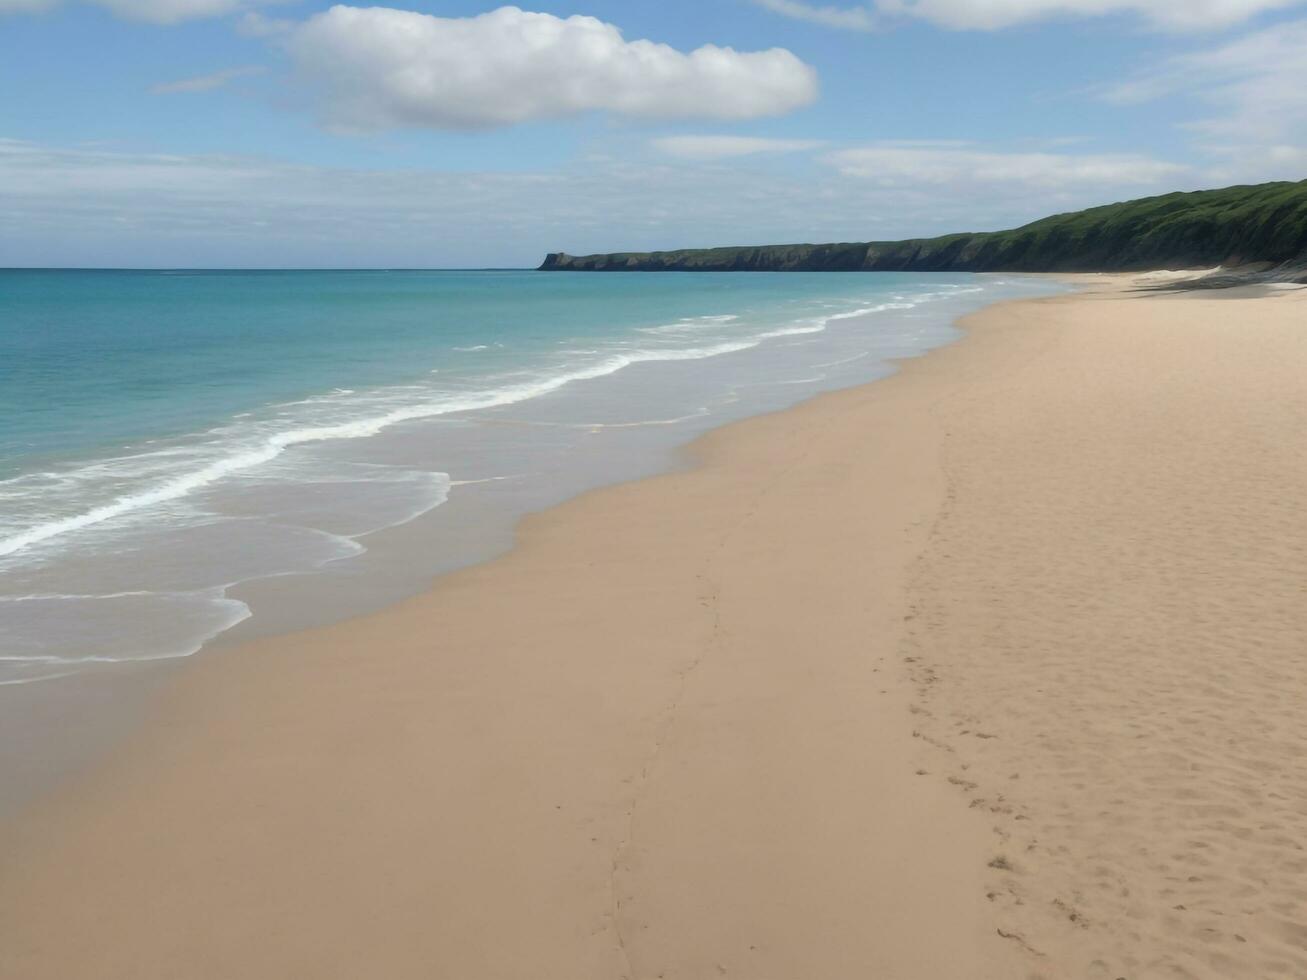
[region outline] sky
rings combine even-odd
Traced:
[[[1174,190],[1307,177],[1307,0],[591,0],[506,6],[462,0],[413,0],[408,6],[336,6],[304,0],[0,0],[0,266],[149,267],[529,267],[551,250],[574,253],[763,243],[882,240],[1012,227],[1048,214]]]

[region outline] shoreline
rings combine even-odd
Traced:
[[[370,561],[363,544],[448,503],[450,478],[459,481],[452,509],[470,497],[515,495],[502,481],[525,487],[504,517],[547,507],[554,483],[566,497],[582,488],[566,478],[532,479],[562,453],[585,457],[589,445],[619,441],[600,431],[605,421],[657,422],[676,443],[689,441],[699,428],[752,410],[718,412],[712,396],[738,400],[729,383],[663,396],[710,374],[723,353],[751,380],[768,380],[765,349],[786,346],[792,334],[826,334],[811,345],[839,347],[834,323],[896,290],[893,276],[865,277],[860,286],[791,278],[760,288],[740,277],[728,277],[720,291],[707,283],[634,287],[610,280],[598,288],[557,290],[557,280],[529,274],[434,274],[405,279],[315,276],[307,288],[345,289],[355,302],[408,300],[389,331],[356,334],[353,358],[329,341],[309,360],[319,371],[297,375],[298,350],[281,335],[270,377],[210,403],[205,395],[222,380],[196,388],[174,382],[158,399],[160,415],[201,404],[192,424],[153,426],[130,412],[80,449],[65,435],[47,457],[20,451],[0,487],[0,524],[0,605],[20,612],[5,617],[4,637],[20,656],[0,662],[0,689],[71,672],[97,656],[116,661],[186,656],[230,626],[247,639],[265,630],[240,627],[250,609],[231,592],[261,592],[269,578],[303,574],[329,580],[337,567]],[[215,343],[246,310],[273,303],[272,335],[304,327],[276,319],[276,295],[286,283],[269,277],[242,300],[238,276],[224,303],[210,312],[208,344],[246,351],[235,337]],[[177,303],[205,292],[203,281],[126,274],[113,280],[141,303],[157,284]],[[38,406],[36,425],[59,425],[58,411],[38,384],[15,393]],[[415,550],[398,567],[415,569],[409,594],[419,591],[441,570]],[[350,569],[351,588],[334,593],[330,605],[358,615],[352,597],[367,591]],[[956,283],[903,299],[912,307],[964,288]],[[502,318],[504,306],[469,300],[469,296],[501,295],[517,315]],[[426,551],[442,557],[466,517]],[[281,632],[323,624],[307,616],[276,625]],[[16,444],[40,443],[19,418]],[[667,419],[662,409],[695,406],[685,419]],[[648,441],[639,426],[631,424],[626,442]],[[47,466],[60,488],[41,490]],[[619,471],[589,484],[645,474]],[[341,318],[339,308],[326,304],[319,316]],[[496,524],[491,504],[477,525]],[[245,354],[228,367],[239,379]],[[912,324],[881,324],[903,335]],[[63,286],[86,288],[75,275]],[[649,293],[628,304],[620,296]],[[154,570],[178,565],[170,577]]]
[[[1087,938],[1043,917],[1046,880],[994,840],[1008,818],[1044,819],[1034,802],[1020,815],[987,785],[1020,729],[958,749],[956,714],[984,711],[957,693],[993,693],[1017,678],[1012,669],[991,677],[950,645],[958,573],[1001,582],[1002,567],[957,564],[965,559],[1019,560],[971,530],[955,492],[976,474],[959,399],[984,406],[995,385],[1056,356],[1055,342],[1087,331],[1039,329],[1030,321],[1106,303],[1212,305],[1215,301],[1176,295],[1122,299],[1110,289],[994,305],[963,320],[965,338],[905,363],[895,376],[715,429],[690,445],[694,467],[590,492],[523,522],[509,554],[442,577],[431,591],[370,616],[222,651],[179,672],[151,720],[112,759],[41,802],[13,824],[0,891],[0,970],[18,976],[148,977],[419,976],[578,978],[855,976],[1006,978],[1087,962]],[[1024,391],[976,420],[1006,426]],[[1058,773],[1040,770],[1042,802],[1063,800]],[[984,605],[966,620],[988,644]],[[1038,913],[1007,896],[1042,898]]]
[[[349,539],[365,549],[345,561],[236,581],[223,587],[223,601],[233,600],[245,609],[244,619],[188,652],[155,659],[80,665],[61,677],[0,687],[0,821],[70,774],[91,766],[137,725],[142,708],[173,672],[185,672],[195,661],[258,640],[265,640],[370,614],[428,590],[441,576],[510,552],[519,520],[592,490],[690,466],[686,447],[701,435],[723,425],[790,407],[817,394],[876,381],[897,369],[894,364],[956,340],[955,319],[981,306],[964,295],[991,290],[1011,294],[1005,281],[940,285],[930,276],[899,285],[910,295],[866,297],[852,332],[831,331],[825,341],[836,361],[809,372],[804,361],[827,361],[794,347],[797,363],[784,363],[785,337],[718,361],[690,361],[678,380],[660,374],[665,364],[640,364],[560,393],[539,421],[514,407],[504,420],[491,411],[453,422],[454,432],[428,432],[426,438],[440,440],[442,462],[474,485],[412,519]],[[559,441],[552,433],[586,429],[575,417],[659,418],[659,385],[684,386],[679,398],[704,399],[702,407],[676,424],[596,426],[581,442]],[[414,457],[398,428],[362,454],[429,467],[431,453]],[[483,430],[492,439],[525,423],[541,434],[532,445],[468,451]],[[922,310],[924,330],[893,322],[898,312],[886,312],[886,297]],[[748,397],[734,392],[731,374],[747,380]],[[845,321],[850,314],[826,308],[821,316]],[[851,344],[860,352],[846,361],[839,347]],[[494,460],[513,460],[507,479]],[[807,383],[800,388],[784,378],[800,374]],[[1025,284],[1016,287],[1019,296],[1042,288]],[[886,346],[904,351],[902,358],[882,352]],[[557,452],[568,454],[567,465],[557,465]],[[622,390],[634,385],[636,404]],[[950,289],[960,289],[961,297],[946,298]],[[950,311],[935,309],[942,296]]]

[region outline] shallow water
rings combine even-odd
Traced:
[[[999,277],[908,274],[548,274],[529,272],[162,272],[0,271],[0,684],[9,689],[133,661],[185,657],[215,637],[299,627],[369,608],[421,588],[431,576],[505,548],[518,517],[594,486],[666,468],[673,449],[713,426],[886,375],[893,359],[916,355],[953,338],[955,317],[996,300],[1051,291],[1046,282]]]

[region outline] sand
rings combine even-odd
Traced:
[[[203,657],[176,679],[139,732],[91,774],[71,781],[5,828],[0,853],[0,977],[11,978],[300,978],[899,980],[1307,976],[1307,558],[1307,293],[1255,297],[1123,294],[1123,280],[1102,277],[1077,296],[1008,304],[972,317],[965,341],[908,364],[898,377],[719,430],[693,446],[696,468],[589,494],[525,522],[509,556],[439,580],[430,592],[375,615]]]
[[[941,765],[994,820],[1007,870],[990,881],[998,918],[1046,956],[1050,976],[1259,978],[1307,976],[1307,350],[1307,289],[1273,299],[1088,297],[1053,307],[1018,306],[978,317],[977,330],[1044,332],[1047,349],[948,400],[947,499],[912,575],[912,625],[905,649],[919,689],[918,729],[946,752]]]

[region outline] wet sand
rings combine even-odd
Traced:
[[[718,430],[692,447],[696,468],[588,494],[525,522],[508,556],[440,579],[430,592],[374,615],[206,656],[173,678],[146,725],[104,764],[62,787],[5,827],[0,856],[0,976],[7,978],[424,978],[557,980],[736,977],[749,980],[1300,976],[1307,972],[1307,731],[1300,723],[1307,704],[1307,294],[1287,290],[1260,297],[1122,293],[1129,281],[1100,276],[1078,295],[1000,305],[969,319],[966,340],[909,363],[897,377]]]

